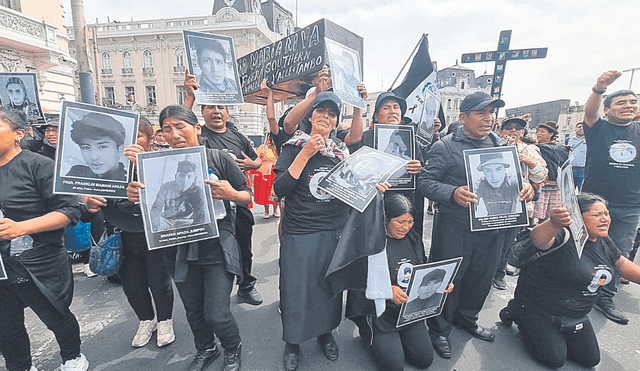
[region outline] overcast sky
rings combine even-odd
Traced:
[[[506,67],[502,99],[507,103],[507,108],[559,99],[568,99],[584,103],[597,77],[603,72],[610,69],[622,71],[640,66],[640,41],[638,37],[637,26],[640,20],[640,11],[628,1],[611,0],[607,2],[591,0],[486,0],[482,2],[467,0],[398,0],[394,1],[336,0],[298,0],[298,26],[304,26],[322,18],[326,18],[364,37],[364,81],[369,91],[387,90],[390,86],[423,33],[428,34],[431,58],[438,63],[440,69],[453,65],[462,53],[496,50],[500,30],[513,30],[510,49],[549,47],[546,59],[518,61],[510,61]],[[111,20],[125,21],[203,15],[212,13],[213,0],[136,0],[133,7],[131,0],[84,0],[87,23],[106,22],[108,15]],[[632,72],[626,72],[608,90],[628,89]],[[474,69],[477,76],[486,70],[493,73],[493,63],[472,63],[463,65]],[[295,14],[296,0],[277,0],[280,4]],[[640,91],[640,69],[633,80],[632,90]],[[69,0],[65,0],[67,20],[71,20]]]

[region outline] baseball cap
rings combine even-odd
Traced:
[[[462,102],[460,106],[460,112],[478,111],[483,109],[490,105],[494,105],[496,108],[505,107],[505,102],[500,99],[492,97],[493,96],[481,91],[479,91],[474,93],[467,95]]]
[[[387,91],[382,93],[377,97],[374,110],[374,113],[378,112],[378,110],[383,103],[387,100],[391,99],[395,99],[399,104],[401,109],[401,115],[404,116],[406,112],[407,108],[407,104],[405,99],[397,96],[392,92],[391,91]]]
[[[526,128],[527,124],[526,121],[520,118],[516,117],[512,117],[512,118],[505,119],[501,124],[501,129],[502,129],[508,124],[515,124],[517,129],[520,130]]]
[[[334,92],[329,91],[325,91],[318,94],[315,99],[312,106],[312,110],[322,103],[326,101],[332,102],[335,107],[338,114],[339,115],[341,111],[341,105],[342,103],[340,99]]]

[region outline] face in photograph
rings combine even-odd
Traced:
[[[100,175],[118,167],[120,156],[124,148],[123,146],[119,146],[114,140],[109,137],[104,136],[96,139],[92,138],[85,138],[79,143],[82,156],[89,168],[96,174]]]
[[[6,91],[10,100],[15,106],[20,106],[24,104],[27,99],[27,94],[25,86],[21,79],[17,78],[10,78],[8,84],[7,82]]]
[[[490,164],[483,166],[482,171],[485,178],[490,185],[494,188],[498,188],[503,182],[505,178],[506,174],[506,170],[504,164]]]
[[[196,177],[195,171],[178,171],[175,177],[176,183],[180,192],[183,192],[192,186],[195,181]]]

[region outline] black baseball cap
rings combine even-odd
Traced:
[[[508,124],[515,124],[517,128],[517,130],[525,129],[527,125],[526,121],[520,118],[516,117],[512,117],[512,118],[505,119],[501,124],[501,129],[502,129]]]
[[[335,105],[336,111],[339,115],[341,111],[341,105],[342,103],[339,97],[333,92],[329,91],[325,91],[318,94],[315,99],[312,106],[312,110],[322,103],[328,101]]]
[[[493,96],[481,91],[479,91],[474,93],[467,95],[462,102],[460,106],[460,112],[478,111],[482,110],[488,106],[493,104],[496,108],[505,107],[505,102],[500,99],[492,97]]]

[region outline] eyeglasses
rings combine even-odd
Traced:
[[[517,126],[513,125],[508,125],[510,126],[506,126],[502,128],[502,130],[509,131],[513,130],[517,131],[522,129],[521,128]]]
[[[45,133],[58,133],[58,128],[47,128],[45,131]]]

